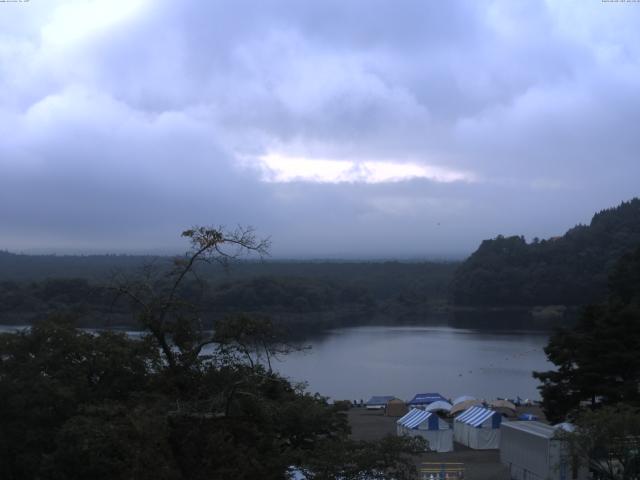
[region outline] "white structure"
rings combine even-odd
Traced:
[[[452,405],[454,405],[459,404],[459,403],[471,400],[477,400],[476,397],[475,397],[468,395],[461,395],[463,396],[459,396],[454,399],[453,398]]]
[[[440,452],[448,452],[453,451],[453,433],[449,424],[445,421],[441,419],[434,413],[428,412],[418,409],[413,409],[397,421],[397,435],[419,436],[425,439],[428,444],[428,450]]]
[[[377,410],[384,409],[389,401],[393,400],[397,397],[391,396],[372,396],[366,403],[366,409],[371,410]]]
[[[500,461],[509,467],[511,480],[583,480],[588,478],[588,469],[583,465],[575,465],[570,458],[566,458],[566,452],[563,441],[558,438],[556,434],[563,424],[554,427],[535,421],[514,421],[501,424],[500,449]],[[574,467],[578,469],[577,473],[573,471]]]
[[[454,440],[473,449],[495,449],[499,448],[500,440],[500,425],[502,421],[502,414],[482,407],[473,406],[454,419]]]
[[[452,407],[452,406],[449,402],[440,400],[434,402],[430,404],[425,407],[425,411],[431,412],[442,411],[449,413]]]
[[[452,408],[449,413],[452,415],[463,412],[471,407],[476,406],[483,406],[483,404],[480,400],[470,399],[459,402],[453,404]]]

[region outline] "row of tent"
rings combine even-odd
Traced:
[[[449,403],[445,397],[438,393],[418,393],[409,401],[405,404],[416,407],[421,406],[426,406],[439,401]],[[386,404],[388,402],[392,400],[398,400],[398,397],[387,395],[381,396],[372,396],[365,404],[367,408],[383,408]],[[467,398],[473,398],[472,396]]]
[[[453,451],[453,440],[474,449],[497,449],[499,444],[499,430],[502,420],[502,416],[499,412],[481,407],[473,406],[454,419],[453,427],[433,412],[415,408],[396,421],[397,435],[420,436],[427,442],[429,450],[444,452]]]
[[[483,402],[473,397],[467,395],[458,397],[450,403],[440,393],[424,393],[420,394],[416,394],[409,402],[405,402],[393,396],[373,396],[366,404],[366,409],[384,409],[387,416],[401,416],[408,412],[410,407],[420,408],[432,412],[445,412],[449,415],[455,415],[468,409],[474,406],[484,406]],[[516,412],[516,406],[512,403],[506,400],[498,400],[488,403],[490,407],[506,416],[515,416]],[[526,420],[534,420],[534,418],[526,418]]]
[[[474,405],[454,419],[453,427],[434,413],[415,408],[397,421],[397,435],[420,436],[427,442],[429,451],[449,452],[454,450],[454,441],[473,449],[500,449],[500,461],[509,468],[510,478],[516,480],[566,480],[570,478],[581,480],[588,478],[588,470],[585,464],[571,460],[567,444],[557,433],[561,430],[571,431],[573,427],[567,423],[552,426],[536,421],[505,421],[499,412]]]
[[[571,431],[573,427],[569,424],[548,425],[535,421],[501,421],[498,413],[482,408],[473,408],[457,417],[452,430],[447,422],[439,418],[436,414],[419,409],[413,409],[398,421],[398,433],[415,436],[417,432],[428,441],[431,449],[442,453],[453,450],[453,440],[459,441],[466,435],[471,445],[489,445],[500,450],[500,460],[509,470],[509,478],[513,480],[585,480],[589,479],[588,465],[583,461],[574,461],[571,457],[567,444],[557,432],[564,430]],[[290,469],[292,479],[301,480],[308,478],[298,470]]]

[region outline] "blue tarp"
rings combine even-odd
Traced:
[[[437,393],[420,393],[416,394],[412,400],[408,402],[408,405],[428,405],[436,401],[448,401],[441,394]]]
[[[518,420],[527,421],[537,421],[538,419],[539,418],[535,415],[531,413],[523,413],[518,416]]]

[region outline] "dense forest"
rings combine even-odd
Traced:
[[[547,419],[554,423],[569,420],[576,426],[572,431],[561,433],[561,438],[567,441],[567,449],[574,458],[588,459],[593,480],[637,479],[640,474],[640,459],[638,445],[640,434],[640,352],[638,348],[640,341],[640,248],[623,256],[612,269],[606,301],[584,307],[574,327],[557,329],[551,337],[545,350],[548,360],[556,366],[551,370],[532,374],[541,382],[539,389],[543,399],[542,404]]]
[[[549,305],[581,305],[602,301],[606,295],[608,274],[619,259],[640,244],[640,199],[635,198],[616,207],[597,212],[589,225],[579,225],[567,231],[565,235],[544,240],[534,239],[529,243],[522,237],[515,236],[509,237],[499,236],[495,239],[483,241],[478,249],[458,268],[451,286],[452,299],[456,305],[475,306],[513,305],[522,306]]]
[[[640,247],[633,252],[625,255],[615,265],[609,278],[607,301],[584,307],[576,325],[571,328],[558,329],[551,337],[548,345],[545,349],[548,359],[558,367],[550,371],[533,373],[542,383],[540,389],[547,418],[559,422],[585,402],[592,407],[602,403],[612,405],[624,403],[636,408],[640,407],[640,392],[638,388],[640,377],[640,355],[637,348],[640,343]]]
[[[484,242],[465,262],[421,262],[273,261],[232,261],[227,268],[206,264],[198,266],[198,276],[183,285],[181,294],[201,306],[201,316],[207,325],[226,315],[240,312],[265,314],[293,329],[316,330],[346,325],[384,323],[416,323],[446,312],[451,322],[467,326],[483,321],[473,307],[498,307],[508,310],[506,324],[513,326],[516,316],[525,312],[521,323],[542,328],[567,316],[564,310],[540,311],[549,319],[529,315],[530,307],[556,305],[579,306],[605,299],[608,275],[616,261],[640,243],[640,199],[633,200],[595,214],[590,225],[578,225],[561,237],[528,242],[522,237],[499,237]],[[0,251],[0,324],[27,324],[56,312],[71,314],[85,327],[131,327],[131,306],[113,292],[114,278],[139,274],[145,271],[168,272],[172,264],[172,257],[112,255],[68,256],[17,254]],[[499,323],[499,311],[491,316]]]
[[[197,279],[192,279],[182,286],[182,295],[200,306],[202,319],[208,324],[227,314],[242,312],[266,314],[290,327],[302,330],[319,329],[349,324],[397,321],[410,322],[442,309],[447,299],[448,286],[457,265],[453,263],[419,262],[334,262],[236,261],[226,268],[206,264],[199,266]],[[59,311],[74,315],[78,324],[87,327],[131,327],[132,319],[129,303],[116,295],[113,287],[114,279],[139,273],[150,268],[159,273],[169,270],[172,264],[170,257],[102,256],[38,256],[18,255],[5,252],[0,254],[0,324],[25,324]]]
[[[296,350],[287,333],[262,316],[230,315],[216,323],[215,331],[204,331],[188,279],[198,279],[194,266],[226,255],[219,250],[222,243],[234,243],[249,251],[261,251],[263,245],[247,235],[225,237],[223,232],[202,227],[182,234],[190,239],[192,248],[187,259],[168,270],[118,278],[113,285],[114,291],[132,302],[132,310],[143,333],[137,338],[110,331],[90,333],[75,328],[72,317],[61,313],[21,331],[0,334],[0,478],[8,480],[146,479],[187,480],[224,479],[291,479],[293,469],[307,478],[356,480],[364,478],[407,480],[416,476],[413,454],[426,448],[424,441],[390,435],[378,441],[357,441],[350,438],[350,429],[344,411],[350,403],[329,404],[321,395],[304,392],[304,386],[293,384],[272,370],[270,358]],[[90,292],[84,282],[71,281],[53,288],[45,282],[42,295],[60,296],[71,290],[74,296],[63,299],[69,303]]]

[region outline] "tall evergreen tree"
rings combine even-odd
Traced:
[[[563,419],[566,415],[580,406],[581,402],[588,402],[593,406],[599,403],[610,404],[621,402],[640,406],[640,247],[620,259],[610,278],[609,296],[607,303],[586,307],[575,328],[558,330],[551,338],[545,351],[549,360],[557,366],[557,370],[545,372],[534,372],[534,376],[543,382],[540,389],[546,414],[553,421]]]

